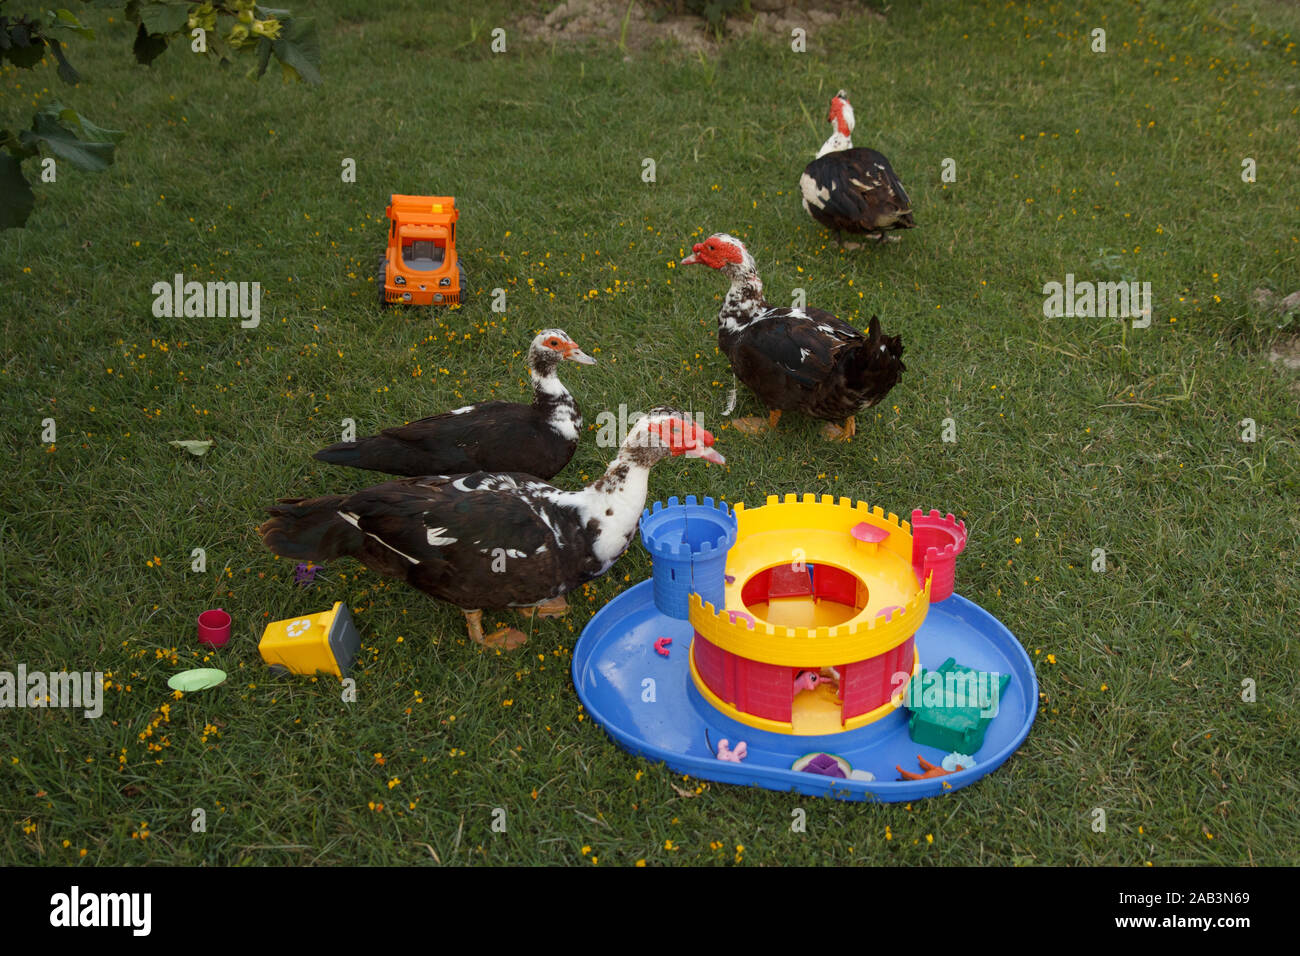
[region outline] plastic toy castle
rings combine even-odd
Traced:
[[[947,794],[973,783],[1005,762],[1027,737],[1039,703],[1033,666],[1017,638],[987,612],[954,591],[955,562],[968,541],[966,525],[948,513],[913,511],[910,522],[865,503],[808,494],[769,498],[757,508],[691,497],[658,503],[642,514],[641,537],[653,560],[653,576],[616,596],[587,623],[574,654],[572,669],[577,693],[592,717],[623,748],[683,773],[728,783],[852,800],[904,801]]]
[[[690,648],[690,673],[696,689],[714,708],[744,725],[783,734],[822,735],[865,726],[891,713],[898,706],[899,674],[905,680],[920,670],[914,639],[932,603],[952,594],[955,561],[966,543],[965,525],[948,514],[913,512],[911,524],[861,502],[809,495],[768,498],[765,505],[750,509],[741,504],[732,511],[708,498],[646,512],[642,524],[643,541],[654,558],[655,603],[663,614],[688,618],[694,630]]]

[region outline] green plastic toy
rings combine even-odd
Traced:
[[[904,692],[903,702],[910,712],[908,727],[913,742],[946,751],[974,754],[982,747],[987,724],[998,714],[998,703],[1011,675],[976,670],[959,664],[951,656],[936,670],[923,670],[910,680]]]

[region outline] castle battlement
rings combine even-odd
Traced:
[[[741,610],[718,609],[695,593],[689,597],[689,618],[696,633],[721,649],[748,659],[765,663],[805,668],[840,665],[845,662],[865,660],[882,655],[910,639],[924,622],[930,603],[929,581],[909,602],[885,616],[857,620],[833,626],[792,626],[771,624]]]
[[[688,495],[683,503],[674,495],[666,501],[656,501],[651,508],[643,510],[640,526],[643,544],[656,560],[661,557],[678,560],[686,560],[698,555],[707,556],[712,550],[728,551],[735,540],[735,520],[731,509],[727,503],[706,496],[701,502],[693,495]],[[709,517],[701,508],[719,512],[718,521],[705,528],[705,534],[714,527],[723,533],[712,539],[702,535],[698,541],[693,542],[686,537],[684,532],[692,517],[697,519]]]
[[[768,507],[783,505],[814,505],[821,509],[834,509],[834,512],[822,512],[830,520],[829,514],[844,511],[851,511],[861,520],[872,518],[885,525],[905,533],[910,533],[909,523],[891,512],[887,514],[881,506],[873,506],[863,501],[854,501],[847,497],[837,497],[827,494],[819,496],[812,493],[797,494],[788,493],[783,496],[771,495],[766,497],[764,505],[749,509],[742,503],[737,503],[734,507],[737,516],[748,510],[752,514]]]
[[[682,502],[674,496],[643,511],[640,524],[642,542],[653,558],[653,585],[656,608],[665,615],[684,621],[688,615],[688,597],[695,592],[721,605],[724,595],[724,568],[728,553],[737,538],[737,520],[727,504],[706,496],[702,502],[692,495]]]

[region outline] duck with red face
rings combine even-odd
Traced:
[[[650,468],[667,457],[684,456],[722,465],[726,459],[712,448],[714,436],[677,410],[659,407],[637,422],[603,475],[585,488],[567,492],[527,474],[481,472],[395,480],[354,494],[283,500],[267,511],[272,517],[258,529],[267,547],[283,557],[319,563],[349,555],[379,573],[401,579],[424,593],[462,608],[471,639],[488,647],[514,648],[527,638],[522,632],[509,627],[485,636],[481,612],[512,607],[549,617],[567,611],[566,592],[606,572],[632,542],[646,498]]]
[[[693,246],[693,252],[682,260],[681,265],[699,264],[723,273],[731,283],[718,318],[718,342],[738,378],[752,390],[769,411],[768,419],[744,418],[732,422],[738,430],[752,435],[775,427],[783,411],[796,410],[830,423],[823,433],[830,439],[849,441],[856,432],[855,413],[880,401],[898,381],[903,371],[901,336],[883,336],[878,318],[873,316],[865,333],[828,312],[812,308],[777,308],[763,298],[763,286],[752,257],[739,239],[721,232]]]
[[[885,241],[890,231],[915,227],[910,199],[887,158],[875,150],[852,147],[855,115],[843,89],[832,98],[827,120],[833,125],[832,134],[799,179],[803,208],[820,224],[834,231],[838,242],[844,248],[859,248],[856,243],[843,243],[841,233],[845,232]]]

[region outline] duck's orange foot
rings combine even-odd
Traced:
[[[855,417],[850,416],[842,427],[834,424],[829,424],[824,427],[822,431],[823,437],[831,441],[839,441],[848,442],[856,435],[856,422]]]
[[[510,650],[516,649],[527,641],[527,635],[521,631],[511,628],[504,628],[485,636],[482,642],[483,646],[495,649]]]
[[[512,650],[523,644],[527,639],[527,635],[520,631],[508,627],[485,636],[482,627],[482,610],[464,610],[467,624],[467,632],[470,638],[480,645],[496,649]]]
[[[733,427],[738,431],[744,434],[751,435],[757,435],[767,431],[769,427],[768,422],[760,417],[755,416],[735,419],[732,422]]]
[[[562,595],[534,606],[518,608],[519,613],[528,618],[537,617],[544,618],[559,617],[564,615],[570,610],[566,597]]]

